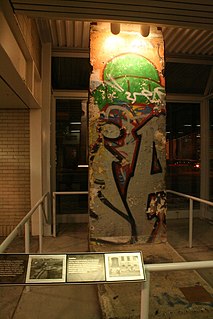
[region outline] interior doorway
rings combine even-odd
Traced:
[[[64,223],[85,222],[88,220],[88,167],[87,154],[88,150],[87,143],[87,101],[83,97],[73,98],[70,95],[65,98],[61,98],[59,97],[55,99],[55,110],[54,114],[55,130],[54,142],[55,158],[55,201],[54,201],[56,217],[56,224]]]

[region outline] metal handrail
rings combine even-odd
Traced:
[[[208,205],[213,206],[213,202],[206,200],[193,196],[189,195],[179,192],[171,190],[167,190],[165,191],[182,197],[183,197],[194,200],[195,201],[197,201]]]
[[[193,227],[193,201],[197,201],[208,205],[213,206],[213,202],[199,198],[179,192],[178,192],[171,190],[166,190],[166,192],[189,199],[190,203],[189,201],[189,248],[192,248]],[[77,195],[88,194],[88,191],[73,191],[65,192],[60,191],[56,192],[53,192],[53,236],[56,237],[56,195]]]
[[[24,226],[25,226],[25,253],[29,253],[30,239],[30,220],[32,216],[37,209],[39,209],[39,251],[41,254],[42,250],[42,246],[43,226],[43,222],[42,217],[44,217],[45,221],[48,222],[46,214],[46,208],[44,208],[44,202],[45,198],[49,195],[49,192],[48,192],[42,196],[34,206],[24,217],[13,230],[0,245],[0,253],[3,253],[7,247],[8,247],[18,234],[20,229]]]
[[[62,191],[57,191],[52,193],[53,195],[53,206],[52,204],[53,210],[53,237],[56,237],[56,195],[84,195],[88,194],[88,191],[70,191],[66,192]]]
[[[171,190],[166,190],[167,193],[170,193],[179,196],[189,199],[189,248],[192,248],[192,244],[193,230],[193,201],[201,202],[202,203],[208,205],[213,206],[213,202],[199,198],[193,196],[178,192]]]

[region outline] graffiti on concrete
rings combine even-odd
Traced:
[[[127,200],[128,187],[131,179],[134,175],[141,143],[142,137],[139,131],[143,127],[152,119],[161,115],[165,115],[165,92],[157,70],[153,64],[147,59],[141,55],[132,53],[125,53],[117,56],[107,62],[103,71],[103,76],[102,83],[93,83],[93,88],[92,95],[94,99],[94,103],[99,109],[99,117],[96,123],[96,128],[98,136],[96,142],[92,145],[90,153],[90,161],[93,162],[95,158],[99,156],[100,147],[104,147],[107,152],[112,155],[111,169],[116,186],[123,203],[125,210],[123,211],[117,208],[115,204],[108,200],[104,194],[105,181],[102,177],[94,178],[95,187],[98,189],[97,194],[102,203],[107,206],[121,217],[125,219],[131,226],[131,242],[137,241],[137,230],[136,223]],[[162,171],[161,165],[157,157],[157,152],[153,143],[153,154],[150,174],[156,174]],[[92,211],[93,216],[98,217],[98,212]]]
[[[155,142],[153,142],[153,148],[152,161],[151,170],[150,174],[154,174],[161,173],[162,171],[162,167],[160,162],[157,156],[157,154]]]
[[[149,194],[147,204],[147,219],[153,221],[153,228],[149,238],[147,242],[150,243],[154,242],[156,237],[160,235],[161,237],[165,236],[166,232],[166,209],[167,207],[166,194],[163,190],[162,192],[158,192]]]

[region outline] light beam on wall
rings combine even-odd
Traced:
[[[120,47],[124,45],[124,41],[123,38],[119,37],[115,37],[113,34],[112,36],[108,37],[105,42],[105,47],[106,51],[107,49],[112,51],[113,50],[117,50],[118,47],[120,46]]]
[[[104,50],[109,51],[112,53],[112,51],[121,51],[128,47],[130,52],[134,52],[135,53],[139,52],[142,48],[146,49],[151,46],[149,42],[146,38],[151,32],[151,26],[147,25],[133,24],[128,24],[128,25],[120,23],[109,23],[108,22],[108,27],[106,22],[106,24],[106,28],[110,27],[109,28],[109,29],[111,33],[108,37],[106,37],[104,45]],[[132,38],[130,42],[127,36],[131,34],[135,34],[135,38]]]

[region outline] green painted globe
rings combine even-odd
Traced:
[[[130,104],[150,103],[150,101],[154,91],[159,88],[161,92],[165,90],[160,84],[160,80],[158,72],[153,64],[146,58],[140,55],[132,53],[127,53],[115,57],[106,64],[103,74],[103,84],[99,85],[92,93],[96,103],[100,110],[106,105],[127,103]],[[155,93],[156,98],[160,98],[156,95]]]

